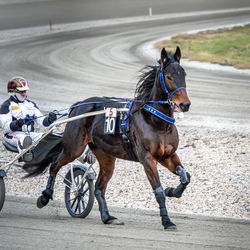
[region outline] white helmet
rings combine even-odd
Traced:
[[[7,87],[9,95],[10,94],[14,94],[19,91],[25,91],[29,90],[28,84],[26,80],[22,77],[13,77],[8,83]]]

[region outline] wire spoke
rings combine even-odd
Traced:
[[[79,184],[79,174],[76,178],[75,176],[76,182],[76,186],[80,185]]]
[[[70,198],[66,201],[69,202],[70,202],[76,199],[75,197],[73,198],[68,197]]]
[[[81,199],[79,197],[78,199],[78,210],[80,215],[81,211],[81,207],[80,203]]]
[[[83,197],[81,197],[81,199],[83,206],[84,210],[85,210],[88,203],[85,201]]]
[[[76,206],[74,212],[75,214],[77,210],[79,205],[79,200],[80,199],[76,198],[77,201]]]
[[[73,203],[71,205],[71,209],[72,209],[76,201],[77,197],[75,197]]]
[[[87,193],[89,190],[89,186],[82,194],[84,195],[82,196],[89,195]]]
[[[84,187],[87,181],[86,178],[82,185],[82,187]]]
[[[86,179],[82,184],[80,188],[79,187],[79,191],[83,191],[84,189],[85,183],[86,185]]]

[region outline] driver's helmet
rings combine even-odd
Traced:
[[[13,77],[8,83],[7,88],[8,92],[10,95],[14,94],[18,92],[25,91],[29,90],[28,84],[26,80],[22,77]]]

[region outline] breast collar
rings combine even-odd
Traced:
[[[161,119],[169,123],[173,124],[175,123],[175,119],[168,116],[167,116],[161,112],[154,108],[148,105],[144,105],[143,109],[144,108],[147,111]]]

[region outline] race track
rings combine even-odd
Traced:
[[[148,57],[147,44],[157,39],[170,36],[177,33],[228,25],[250,22],[250,9],[240,11],[212,14],[183,15],[178,19],[178,15],[158,21],[151,21],[112,26],[112,21],[105,27],[88,28],[70,32],[51,33],[47,35],[33,38],[7,41],[0,44],[1,62],[0,74],[2,90],[9,78],[15,75],[24,75],[32,84],[32,90],[29,94],[29,98],[37,100],[40,108],[46,111],[68,107],[75,102],[94,95],[100,95],[133,98],[139,70],[147,64],[154,65],[159,58],[159,53],[153,53],[152,59]],[[184,63],[187,74],[187,88],[192,104],[189,115],[196,115],[217,116],[235,118],[250,118],[249,107],[250,103],[248,98],[250,91],[249,74],[241,74],[226,72],[194,69],[189,67],[189,63]],[[7,96],[1,91],[1,101]]]
[[[249,249],[250,239],[248,238],[250,222],[244,220],[202,216],[196,215],[170,214],[173,219],[180,225],[180,230],[172,232],[162,230],[158,213],[148,210],[124,209],[112,207],[110,211],[126,223],[124,226],[103,225],[99,217],[99,212],[96,206],[86,219],[79,219],[71,218],[67,213],[64,204],[56,202],[52,203],[42,210],[38,210],[33,206],[36,202],[34,199],[9,197],[3,210],[0,215],[0,232],[1,238],[0,245],[0,249],[101,249],[107,249],[111,250],[124,249],[180,249],[184,250],[195,249]]]
[[[0,99],[2,103],[6,98],[6,82],[14,75],[22,75],[30,81],[31,89],[28,96],[37,102],[42,111],[46,112],[56,109],[67,108],[74,103],[91,96],[111,96],[129,98],[133,97],[139,71],[143,66],[156,64],[159,57],[157,52],[147,51],[153,41],[173,35],[177,33],[250,22],[250,5],[244,1],[236,7],[234,1],[223,1],[224,5],[220,5],[217,12],[204,12],[215,8],[204,4],[204,8],[194,4],[192,10],[184,0],[180,10],[183,14],[174,14],[176,6],[171,9],[172,15],[165,15],[158,5],[158,14],[163,14],[160,18],[151,20],[147,17],[143,20],[133,23],[134,18],[130,17],[128,23],[108,21],[105,26],[94,26],[94,19],[92,25],[87,26],[87,21],[79,17],[75,20],[69,14],[68,21],[85,21],[83,27],[63,32],[54,31],[44,34],[23,38],[21,33],[18,39],[1,40],[0,45],[1,64],[0,71]],[[48,207],[45,211],[37,210],[33,200],[21,200],[10,197],[0,215],[0,231],[1,237],[8,231],[8,235],[0,244],[1,249],[12,249],[16,248],[31,249],[52,248],[56,249],[71,248],[73,243],[74,249],[88,249],[92,248],[101,249],[124,249],[128,246],[132,249],[150,249],[155,248],[166,249],[178,246],[182,249],[247,249],[249,245],[249,221],[200,217],[194,217],[186,215],[176,215],[175,219],[181,231],[168,233],[163,231],[160,224],[158,213],[144,212],[136,214],[135,210],[115,210],[126,223],[124,228],[112,226],[106,227],[102,225],[96,210],[86,220],[86,225],[81,221],[74,220],[59,212],[59,208]],[[187,90],[192,103],[191,109],[187,116],[187,125],[191,127],[194,122],[201,123],[222,121],[221,126],[231,122],[235,125],[248,124],[250,120],[250,76],[248,72],[223,71],[195,68],[188,62],[184,62],[184,67],[187,73]],[[8,7],[5,12],[0,12],[2,21],[5,14],[10,23],[1,29],[13,28],[13,22],[8,19]],[[109,18],[117,17],[115,8],[106,9]],[[38,12],[34,11],[33,21],[36,26],[42,25],[44,21],[35,18]],[[28,10],[36,8],[36,4],[30,2]],[[28,22],[24,20],[18,28],[23,28]],[[142,15],[133,5],[134,14]],[[185,14],[185,10],[197,12]],[[243,8],[229,11],[228,8]],[[54,239],[47,240],[54,233]],[[97,2],[92,0],[93,6]],[[61,243],[66,239],[68,243]],[[86,245],[79,245],[79,241]],[[207,235],[201,231],[206,230]],[[81,4],[77,0],[75,4]],[[93,7],[89,0],[89,6]]]

